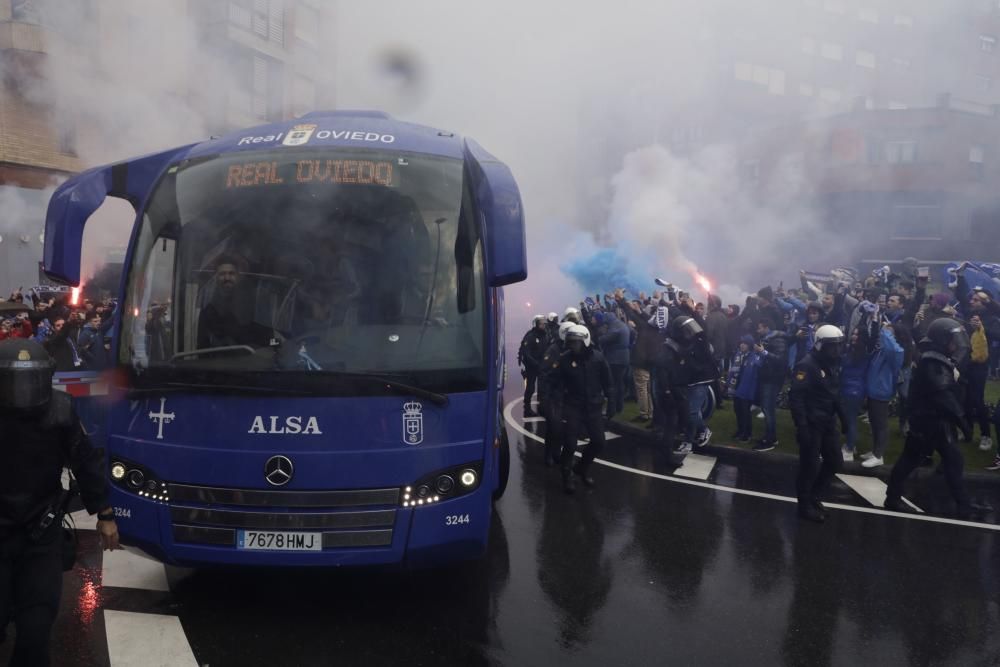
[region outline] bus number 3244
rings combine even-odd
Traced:
[[[449,515],[445,517],[445,524],[448,526],[463,524],[470,524],[470,518],[468,514],[462,515]]]

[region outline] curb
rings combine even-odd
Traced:
[[[800,458],[793,454],[772,451],[759,453],[747,448],[731,445],[710,444],[696,451],[700,454],[709,454],[724,462],[754,460],[755,464],[767,460],[776,465],[797,467]],[[658,442],[652,432],[644,427],[633,425],[613,418],[607,426],[608,430],[619,435],[632,437],[642,441],[654,444]],[[893,466],[888,464],[875,468],[864,468],[859,461],[848,462],[844,461],[840,472],[846,474],[878,478],[887,483]],[[985,485],[1000,490],[1000,475],[987,472],[964,472],[963,479],[978,486]],[[925,480],[935,477],[936,466],[918,468],[909,479]]]

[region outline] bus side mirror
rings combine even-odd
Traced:
[[[83,231],[88,219],[103,203],[107,195],[127,200],[138,212],[146,195],[152,191],[153,185],[165,168],[192,146],[187,145],[167,151],[141,157],[131,161],[89,169],[67,180],[57,188],[49,202],[46,216],[44,240],[43,271],[51,278],[59,282],[74,285],[79,285]]]
[[[509,168],[472,140],[466,140],[466,161],[470,168],[472,190],[478,211],[485,217],[484,244],[488,283],[492,288],[523,281],[527,276],[527,264],[523,207],[518,187]]]

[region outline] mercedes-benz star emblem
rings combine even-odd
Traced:
[[[266,462],[264,471],[267,482],[274,486],[282,486],[288,483],[292,478],[294,467],[292,462],[287,456],[278,455],[272,457]]]

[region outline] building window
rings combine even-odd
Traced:
[[[42,9],[36,0],[11,0],[11,17],[14,21],[33,24],[43,24]]]
[[[942,236],[942,211],[940,206],[934,205],[895,205],[893,211],[893,240],[940,240]]]
[[[877,10],[870,8],[860,8],[858,13],[860,21],[876,24],[879,22],[879,16]]]
[[[784,71],[757,65],[753,65],[746,63],[735,63],[735,79],[742,81],[751,82],[768,88],[768,92],[775,95],[783,95],[785,92],[785,80],[786,76]]]
[[[839,103],[842,99],[842,94],[839,90],[828,88],[820,88],[820,97],[823,101],[831,103]]]
[[[77,156],[77,140],[76,129],[70,124],[60,125],[58,132],[58,143],[57,147],[59,152],[65,155],[75,157]]]
[[[824,58],[838,61],[842,60],[843,55],[841,46],[837,44],[825,43],[822,46],[821,54]]]
[[[319,31],[320,15],[318,9],[300,4],[296,9],[295,22],[295,28],[296,36],[301,39],[312,44],[318,43],[319,39]]]
[[[799,94],[803,96],[810,97],[814,95],[814,90],[813,86],[806,84],[799,84]]]
[[[296,75],[293,80],[292,98],[293,112],[296,116],[301,115],[316,108],[316,86],[314,82],[300,75]]]
[[[996,38],[988,35],[980,35],[979,38],[980,50],[986,53],[994,53],[996,46]]]
[[[801,48],[802,52],[808,55],[816,55],[816,42],[813,38],[807,37],[803,37],[801,41]]]
[[[981,92],[987,92],[991,89],[992,85],[992,80],[990,77],[983,75],[975,75],[976,89]]]
[[[284,45],[284,0],[230,0],[229,7],[229,22],[243,29],[254,33],[263,39],[267,40],[279,45]]]
[[[885,160],[887,164],[912,164],[916,162],[917,146],[917,142],[910,140],[905,140],[901,141],[887,141],[884,146]]]
[[[872,69],[875,69],[876,65],[876,57],[874,53],[866,51],[857,51],[856,56],[856,64],[859,66]]]
[[[969,162],[975,164],[982,165],[985,161],[985,149],[982,145],[971,146],[969,153]]]
[[[262,119],[267,118],[268,106],[268,63],[266,59],[258,56],[253,56],[253,72],[252,85],[253,89],[252,104],[252,113],[254,117]]]
[[[893,25],[901,27],[906,27],[908,28],[913,26],[913,18],[907,15],[894,15]]]

